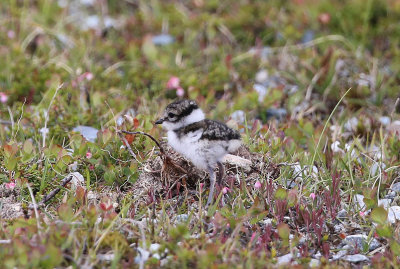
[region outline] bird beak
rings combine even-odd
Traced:
[[[154,123],[157,124],[161,124],[165,121],[163,120],[165,119],[161,118],[159,119]]]

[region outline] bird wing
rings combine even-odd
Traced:
[[[202,139],[215,140],[225,140],[240,139],[240,135],[239,132],[231,128],[220,122],[212,120],[204,119],[206,120],[203,120],[206,127],[203,132],[201,137]]]

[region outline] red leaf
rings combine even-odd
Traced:
[[[135,129],[139,127],[139,120],[136,118],[134,118],[134,127]]]
[[[133,144],[132,143],[135,137],[135,135],[131,134],[127,134],[126,133],[125,138],[129,144]]]

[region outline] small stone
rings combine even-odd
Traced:
[[[71,183],[71,189],[75,190],[78,186],[84,186],[84,182],[85,182],[83,175],[82,175],[78,172],[74,172],[70,174],[72,176]]]
[[[373,176],[377,175],[377,173],[381,174],[384,170],[386,167],[387,166],[383,163],[379,164],[378,162],[374,162],[370,168],[370,174]]]
[[[341,224],[336,224],[334,227],[335,233],[341,233],[346,231],[345,226],[344,228],[343,224],[339,223]]]
[[[284,108],[270,108],[266,110],[266,119],[268,120],[272,118],[277,118],[275,119],[281,120],[287,116],[287,110]]]
[[[346,237],[343,241],[343,243],[344,243],[352,248],[356,248],[362,250],[363,250],[364,246],[364,245],[368,245],[369,245],[369,251],[375,250],[376,248],[380,247],[381,244],[375,239],[373,238],[370,242],[369,244],[368,243],[368,237],[365,235],[360,234],[356,235],[350,235]]]
[[[222,162],[230,165],[237,166],[241,168],[245,171],[247,172],[251,171],[251,167],[252,163],[251,161],[235,155],[234,155],[229,154],[225,155]]]
[[[112,253],[110,254],[97,254],[96,257],[98,259],[101,261],[110,261],[114,260],[115,255]]]
[[[264,85],[260,84],[255,84],[254,83],[253,88],[258,94],[259,95],[258,100],[260,103],[263,102],[265,96],[267,95],[268,91],[268,90]]]
[[[378,201],[378,206],[382,206],[383,207],[387,210],[389,208],[392,201],[391,199],[381,199],[379,200]]]
[[[158,45],[162,46],[170,44],[174,42],[175,40],[176,39],[172,36],[168,34],[161,34],[152,37],[152,41],[154,45]]]
[[[337,214],[337,218],[339,219],[343,219],[342,220],[348,217],[347,211],[344,209],[340,210]]]
[[[94,192],[93,191],[89,191],[87,195],[87,199],[89,200],[93,200],[97,199],[97,194]]]
[[[244,111],[241,110],[237,110],[235,111],[231,114],[231,118],[236,121],[236,122],[240,124],[244,124],[245,122],[245,116],[246,116]]]
[[[181,215],[177,215],[176,218],[176,222],[181,223],[187,222],[188,218],[188,215],[186,214],[179,214]]]
[[[95,141],[97,137],[98,130],[95,128],[88,126],[75,126],[72,131],[77,132],[78,132],[87,140],[91,142],[95,142]]]
[[[268,218],[264,219],[260,222],[266,226],[268,225],[272,225],[273,222],[272,219]]]
[[[306,43],[311,41],[313,40],[315,35],[314,31],[309,29],[310,30],[306,30],[303,36],[301,41],[302,43]]]
[[[391,190],[397,193],[400,193],[400,182],[396,182],[398,183],[393,184],[391,188]]]
[[[397,121],[393,121],[390,125],[387,126],[387,129],[390,133],[397,134],[397,136],[400,136],[400,122],[398,119]]]
[[[150,255],[150,252],[140,247],[137,248],[138,255],[135,257],[134,262],[137,264],[144,264],[148,259]]]
[[[396,196],[396,192],[394,191],[389,191],[387,195],[386,194],[384,198],[387,199],[393,200]]]
[[[358,206],[358,209],[362,210],[365,209],[366,206],[363,200],[364,198],[364,196],[359,194],[357,194],[353,197],[355,197],[355,201],[353,202],[357,205],[355,206]]]
[[[264,85],[268,83],[268,81],[269,75],[267,70],[263,69],[261,70],[256,73],[255,80],[257,83],[262,84]]]
[[[344,250],[341,250],[335,254],[333,256],[331,260],[333,261],[337,260],[341,258],[347,254],[347,250],[346,249],[342,249]]]
[[[360,254],[355,254],[353,255],[347,255],[343,257],[342,256],[342,260],[344,260],[348,262],[355,263],[364,262],[369,261],[369,258],[367,256]]]
[[[385,126],[389,125],[391,121],[391,118],[387,116],[383,116],[379,118],[380,123]]]
[[[344,125],[345,130],[350,132],[355,131],[359,122],[357,118],[355,117],[353,117],[349,119]]]
[[[393,224],[394,223],[397,221],[395,220],[399,221],[400,219],[400,206],[393,206],[388,209],[388,221]]]
[[[342,149],[339,147],[340,143],[339,141],[336,141],[331,144],[331,148],[334,153],[344,153],[343,149]]]
[[[290,263],[293,258],[293,256],[290,252],[289,254],[284,255],[277,258],[277,264],[278,266]]]

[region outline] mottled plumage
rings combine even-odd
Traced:
[[[168,131],[168,142],[171,146],[175,150],[191,161],[198,168],[209,171],[210,175],[210,192],[207,204],[208,206],[212,201],[213,193],[215,182],[215,177],[214,168],[218,165],[221,171],[223,168],[221,162],[224,156],[228,153],[236,151],[241,144],[239,132],[230,128],[224,124],[217,121],[206,119],[203,112],[193,100],[181,100],[172,103],[167,106],[162,117],[155,124],[162,124],[163,128]]]

